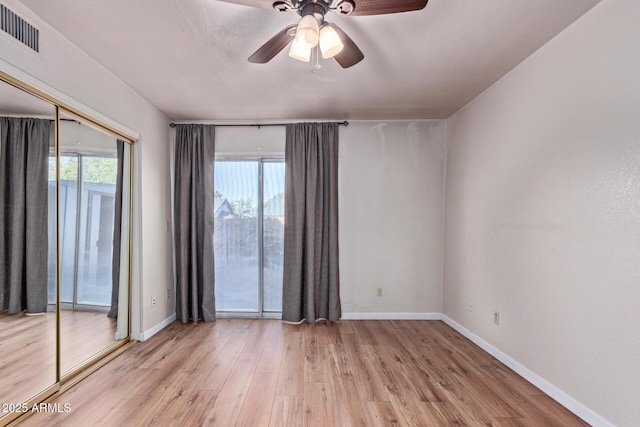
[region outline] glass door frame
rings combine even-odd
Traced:
[[[230,163],[249,162],[255,162],[258,166],[258,199],[257,204],[258,208],[257,217],[258,224],[257,228],[258,240],[258,311],[252,311],[222,310],[216,308],[216,316],[220,318],[232,317],[235,318],[257,318],[282,319],[282,311],[268,310],[264,310],[264,173],[264,163],[280,163],[284,164],[285,158],[272,156],[267,157],[245,156],[220,156],[216,155],[215,162],[226,162]],[[216,190],[214,182],[214,192]]]

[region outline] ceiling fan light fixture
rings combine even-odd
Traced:
[[[328,24],[324,24],[320,30],[320,34],[319,39],[320,49],[322,53],[322,57],[326,59],[333,57],[342,51],[344,47],[344,45],[337,32]]]
[[[315,47],[318,43],[319,37],[319,27],[317,19],[312,14],[304,16],[300,21],[297,27],[295,39],[300,43],[303,41],[311,48]]]
[[[289,56],[300,61],[306,62],[310,62],[311,57],[311,53],[312,47],[306,43],[302,40],[298,40],[297,36],[292,43],[289,52]]]

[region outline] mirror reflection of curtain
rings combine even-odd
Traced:
[[[113,241],[112,270],[112,283],[111,306],[107,316],[111,318],[117,318],[118,312],[119,287],[120,271],[121,244],[122,234],[122,210],[124,163],[124,155],[125,143],[121,140],[117,140],[117,171],[115,197]]]
[[[0,310],[7,310],[11,315],[26,311],[30,313],[41,313],[47,311],[48,205],[48,164],[51,121],[42,119],[0,117],[0,228],[1,232],[0,247]]]

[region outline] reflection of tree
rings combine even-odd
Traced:
[[[117,159],[113,158],[85,157],[83,163],[83,179],[85,182],[100,183],[116,184],[117,172]]]
[[[83,178],[84,182],[112,184],[116,185],[117,171],[117,159],[113,158],[89,157],[83,157]],[[62,156],[60,165],[61,180],[78,181],[78,157],[66,157]],[[55,173],[55,158],[50,158],[50,174],[49,179],[53,180]]]
[[[63,180],[78,181],[78,163],[77,156],[73,158],[66,161],[61,160],[61,168],[60,166],[61,179]]]
[[[264,217],[277,217],[284,218],[284,214],[285,194],[282,192],[275,195],[268,200],[264,204]]]
[[[248,199],[236,200],[231,202],[233,208],[237,215],[245,217],[256,217],[256,210],[253,201],[250,195]]]

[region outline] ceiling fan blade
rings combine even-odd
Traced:
[[[253,7],[266,9],[273,10],[273,1],[267,0],[217,0],[223,2],[241,5]]]
[[[355,6],[355,10],[349,15],[351,16],[376,15],[397,13],[421,10],[427,5],[428,0],[354,0]]]
[[[332,23],[328,23],[338,34],[344,46],[341,52],[337,54],[334,58],[343,68],[349,68],[364,59],[364,55],[358,47],[348,35],[341,29],[337,25]]]
[[[267,63],[286,47],[292,40],[294,36],[291,31],[291,30],[296,28],[296,25],[290,25],[283,29],[264,44],[254,53],[248,58],[248,61],[254,63]]]

